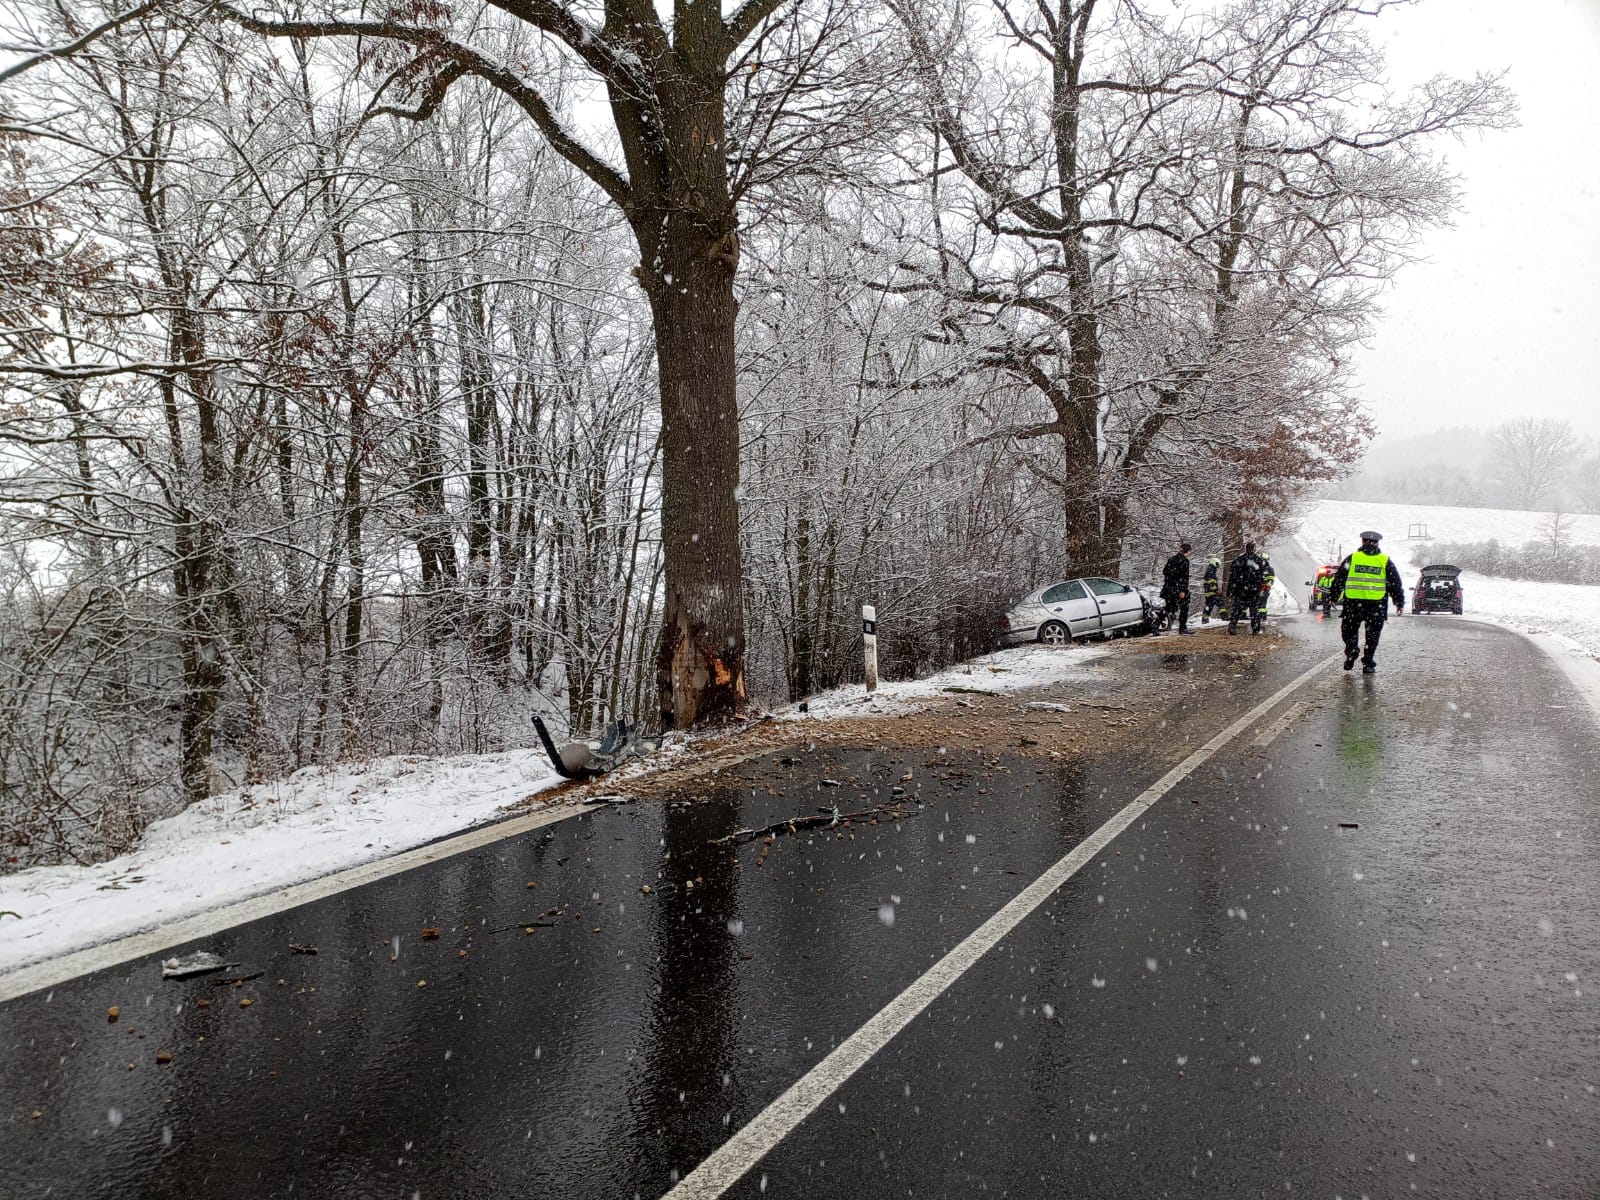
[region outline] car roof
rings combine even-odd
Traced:
[[[1451,564],[1432,564],[1421,567],[1421,573],[1425,575],[1433,574],[1440,575],[1453,574],[1458,576],[1461,572],[1461,568]]]

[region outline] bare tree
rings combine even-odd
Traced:
[[[991,364],[1011,372],[1043,402],[1011,423],[1019,449],[1043,439],[1060,443],[1065,545],[1083,570],[1113,572],[1140,500],[1159,502],[1180,477],[1250,464],[1288,468],[1282,479],[1325,477],[1351,460],[1351,443],[1325,415],[1331,410],[1359,434],[1364,427],[1343,384],[1339,350],[1363,333],[1379,285],[1404,261],[1417,232],[1445,218],[1454,202],[1454,183],[1424,148],[1432,136],[1508,121],[1510,100],[1494,78],[1432,81],[1410,96],[1393,97],[1377,84],[1379,57],[1360,26],[1378,11],[1339,0],[1257,0],[1179,18],[1136,4],[1100,5],[1091,0],[1038,4],[996,0],[991,24],[963,20],[965,6],[895,5],[923,81],[929,121],[967,189],[936,201],[938,236],[921,259],[923,281],[969,309],[965,336],[984,339]],[[1007,47],[1002,86],[989,83],[996,42]]]
[[[746,0],[725,18],[718,4],[677,0],[668,19],[651,0],[609,0],[597,24],[585,5],[559,0],[496,0],[455,20],[447,7],[419,0],[374,19],[335,5],[268,16],[222,6],[218,10],[250,31],[282,38],[350,37],[388,46],[372,112],[422,120],[434,115],[449,89],[462,79],[477,79],[513,99],[554,148],[608,196],[627,217],[641,256],[635,272],[653,316],[661,404],[665,626],[658,659],[661,716],[669,726],[726,718],[745,704],[743,594],[738,522],[739,438],[734,347],[741,200],[816,137],[807,130],[807,107],[831,92],[820,71],[833,77],[859,29],[852,0]],[[581,68],[605,90],[621,161],[615,163],[591,143],[547,91],[539,61],[547,52]],[[410,93],[411,106],[383,102],[388,92]]]
[[[1580,444],[1569,423],[1547,418],[1522,417],[1500,426],[1493,432],[1493,447],[1489,465],[1491,476],[1497,480],[1517,506],[1529,510],[1538,509],[1561,491],[1579,457]]]
[[[625,273],[623,237],[570,166],[501,124],[513,106],[491,91],[500,113],[451,98],[428,127],[366,121],[339,43],[307,43],[282,56],[230,25],[182,28],[146,12],[12,85],[76,98],[35,126],[7,140],[0,292],[0,525],[1,583],[22,598],[5,635],[18,649],[0,670],[0,834],[26,839],[44,857],[118,849],[149,819],[205,792],[335,758],[396,751],[493,749],[525,734],[529,709],[587,728],[618,712],[637,714],[659,592],[659,432],[652,409],[648,319],[592,277]],[[461,570],[463,547],[483,560]]]
[[[1539,532],[1544,541],[1552,565],[1558,565],[1565,556],[1570,546],[1574,524],[1571,516],[1558,508],[1550,513],[1540,524]]]

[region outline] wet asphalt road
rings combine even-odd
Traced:
[[[1496,629],[1438,616],[1392,623],[1376,678],[1325,673],[1178,787],[995,948],[759,1164],[730,1194],[829,1196],[1600,1196],[1600,1026],[1588,991],[1600,968],[1600,742],[1588,711],[1536,649]],[[751,783],[692,805],[611,808],[229,931],[206,945],[263,974],[235,988],[210,979],[162,983],[155,958],[106,971],[0,1007],[0,1197],[657,1197],[1046,867],[1206,737],[1334,648],[1336,629],[1302,619],[1288,652],[1250,670],[1177,654],[1140,665],[1155,688],[1172,672],[1215,672],[1208,705],[1174,713],[1161,746],[1067,766],[979,754],[812,754],[762,764]],[[789,837],[732,851],[709,840],[840,799],[847,811],[879,801],[909,772],[908,819]]]

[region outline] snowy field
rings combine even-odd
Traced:
[[[1298,542],[1316,561],[1335,562],[1357,547],[1359,531],[1372,527],[1384,535],[1383,548],[1395,558],[1410,592],[1419,571],[1413,559],[1415,549],[1434,543],[1497,541],[1518,546],[1541,537],[1540,527],[1547,519],[1547,514],[1522,511],[1320,500],[1307,511],[1300,525]],[[1470,571],[1462,574],[1466,615],[1493,621],[1525,632],[1550,632],[1582,649],[1588,656],[1600,658],[1600,587],[1541,583],[1486,576]],[[1600,515],[1570,516],[1570,540],[1577,544],[1600,545]],[[1428,539],[1408,539],[1408,531],[1415,525],[1425,525]]]
[[[0,916],[0,973],[106,941],[156,928],[233,903],[383,858],[506,815],[505,809],[559,782],[541,749],[434,759],[406,755],[330,769],[310,768],[271,784],[238,789],[206,800],[150,827],[139,849],[99,865],[42,867],[0,878],[0,911],[17,915]],[[805,715],[794,705],[778,711],[779,719],[832,719],[899,714],[951,697],[944,689],[965,687],[1003,694],[1084,677],[1085,665],[1105,655],[1104,649],[1026,647],[980,658],[924,680],[883,683],[870,699],[859,685],[812,697]],[[614,776],[625,784],[629,770]]]
[[[1548,520],[1548,514],[1528,511],[1326,500],[1314,503],[1301,522],[1299,541],[1314,558],[1331,563],[1357,548],[1359,531],[1372,527],[1384,536],[1384,548],[1402,561],[1400,565],[1414,572],[1409,555],[1418,542],[1407,537],[1413,525],[1425,525],[1429,542],[1442,543],[1493,541],[1517,546],[1544,537],[1539,527]],[[1567,515],[1570,542],[1600,546],[1600,515]]]

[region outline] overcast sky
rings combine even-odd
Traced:
[[[1451,425],[1491,426],[1516,415],[1564,418],[1586,435],[1600,440],[1600,0],[1426,0],[1413,8],[1389,12],[1377,25],[1390,30],[1387,46],[1394,83],[1410,83],[1441,71],[1456,74],[1503,67],[1520,104],[1521,127],[1446,145],[1449,161],[1465,178],[1465,207],[1454,228],[1430,233],[1424,251],[1429,261],[1405,268],[1385,301],[1385,315],[1357,363],[1362,394],[1384,435],[1405,436]]]

